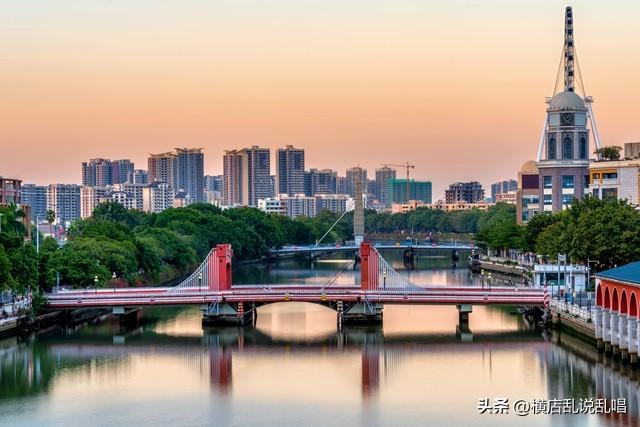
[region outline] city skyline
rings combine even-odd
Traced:
[[[394,5],[375,2],[363,7],[319,3],[265,7],[251,2],[181,9],[177,3],[128,5],[118,2],[73,5],[43,2],[39,11],[29,3],[2,6],[8,43],[0,47],[6,59],[5,106],[0,108],[4,123],[2,173],[38,184],[81,182],[78,164],[91,158],[129,158],[140,167],[149,153],[166,151],[176,146],[204,147],[206,174],[222,174],[222,155],[227,148],[257,145],[275,150],[290,144],[306,150],[308,168],[332,168],[341,174],[356,163],[372,172],[383,163],[416,162],[413,178],[431,180],[438,198],[451,182],[479,180],[486,189],[492,182],[512,177],[521,164],[533,158],[545,110],[544,96],[550,96],[558,61],[563,22],[559,14],[566,2],[526,3],[508,7],[498,0],[479,4],[439,3]],[[596,98],[594,105],[604,145],[618,145],[640,139],[634,124],[640,89],[632,75],[635,60],[628,56],[639,33],[632,18],[640,6],[630,2],[613,9],[597,2],[581,2],[576,8],[577,49],[588,93]],[[185,23],[176,23],[172,15],[178,11]],[[68,16],[75,17],[68,28],[62,26]],[[140,14],[141,5],[150,5]]]

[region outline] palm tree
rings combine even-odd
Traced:
[[[53,238],[53,230],[52,225],[55,221],[56,217],[55,211],[51,210],[47,210],[45,217],[46,222],[49,223],[50,229],[50,233]]]

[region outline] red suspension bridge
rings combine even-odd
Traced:
[[[175,287],[121,288],[86,290],[66,290],[47,295],[49,307],[54,309],[113,308],[113,313],[124,313],[127,308],[150,306],[162,306],[203,305],[205,323],[227,323],[246,324],[255,319],[257,308],[265,304],[289,301],[316,303],[332,308],[337,312],[339,324],[348,321],[381,321],[383,304],[427,304],[456,305],[460,312],[461,324],[467,322],[473,305],[543,306],[545,298],[544,290],[530,287],[485,287],[417,286],[391,267],[374,246],[366,242],[360,246],[360,283],[349,286],[334,286],[334,280],[322,286],[301,284],[280,284],[234,285],[232,281],[232,249],[230,244],[222,244],[211,250],[201,265],[185,280]]]

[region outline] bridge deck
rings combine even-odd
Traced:
[[[364,291],[357,287],[337,287],[270,285],[249,285],[245,286],[234,286],[232,290],[217,292],[195,289],[181,290],[175,293],[174,288],[136,288],[63,291],[47,295],[50,308],[106,307],[209,304],[217,302],[271,303],[287,301],[309,302],[318,303],[367,301],[388,304],[436,304],[453,305],[457,304],[526,305],[544,305],[544,290],[535,288],[493,287],[489,288],[467,287],[432,286],[407,290],[380,289],[375,291]]]
[[[310,245],[306,246],[289,246],[269,251],[273,254],[287,254],[298,253],[323,252],[357,251],[361,247],[354,245]],[[379,250],[404,249],[429,250],[470,250],[476,248],[473,245],[457,243],[441,244],[411,244],[400,243],[396,244],[379,244],[374,246]]]

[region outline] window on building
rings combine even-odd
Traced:
[[[600,179],[600,174],[598,173],[594,173],[593,175],[593,179],[595,180]]]
[[[544,205],[552,205],[552,195],[548,194],[544,195]]]
[[[587,142],[585,137],[581,137],[579,143],[579,149],[580,159],[587,159],[588,157],[588,147]]]
[[[562,198],[562,204],[565,205],[569,205],[573,202],[574,196],[572,195],[563,195]]]
[[[562,188],[565,189],[570,189],[574,188],[575,184],[575,177],[572,175],[563,175],[562,178]]]
[[[570,137],[565,137],[563,141],[563,151],[562,156],[563,154],[563,159],[573,159],[573,145],[572,141]]]
[[[602,191],[602,199],[616,200],[617,198],[617,189],[615,188],[603,188]]]
[[[552,188],[552,176],[543,176],[543,188]]]
[[[604,178],[602,179],[617,179],[617,172],[613,172],[611,173],[603,173],[602,177]]]
[[[547,154],[548,154],[547,158],[550,160],[555,160],[556,158],[556,142],[555,138],[551,137],[548,141],[548,150]]]
[[[587,175],[584,175],[584,185],[586,188],[589,184],[590,186],[590,177],[587,173]]]

